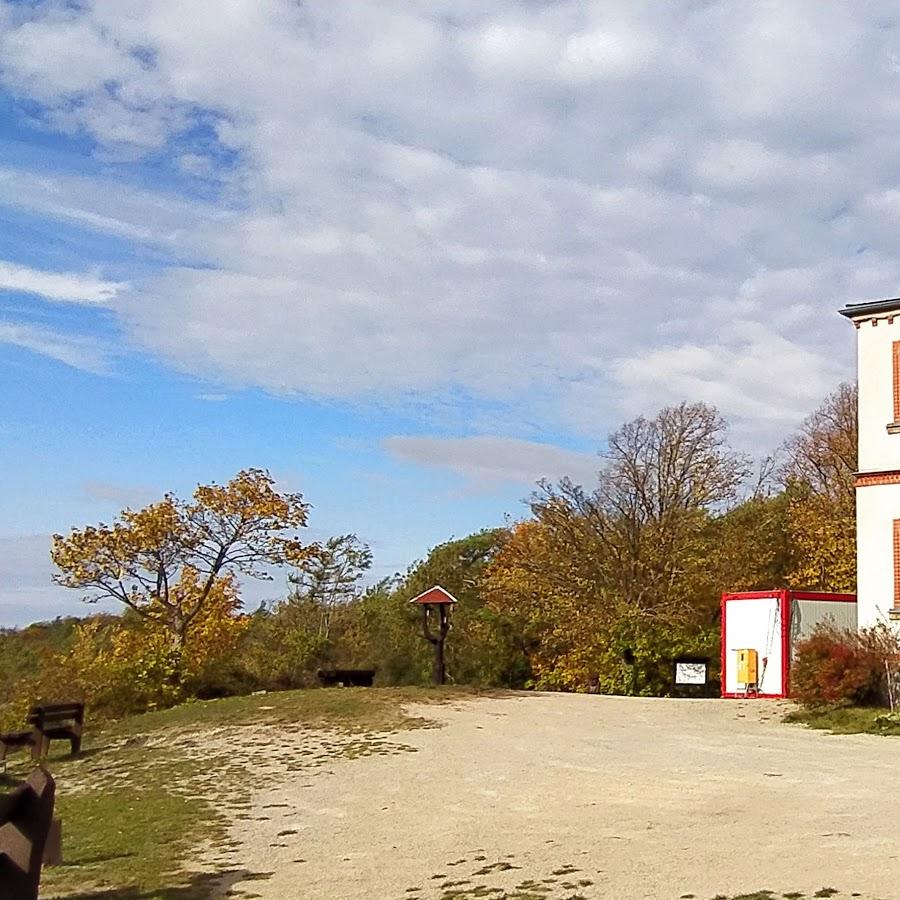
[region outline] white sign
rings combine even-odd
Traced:
[[[703,685],[707,683],[707,664],[702,662],[695,663],[689,662],[676,662],[675,684],[682,684]]]

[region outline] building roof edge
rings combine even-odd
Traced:
[[[874,301],[869,301],[851,304],[847,304],[844,308],[839,310],[839,314],[848,318],[853,319],[865,316],[893,312],[895,311],[900,312],[900,298],[894,298]]]

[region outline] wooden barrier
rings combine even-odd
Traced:
[[[58,846],[48,849],[48,840],[54,827],[53,815],[55,795],[55,782],[45,768],[39,767],[32,771],[25,784],[5,795],[0,795],[0,900],[37,900],[42,866],[47,849],[55,850],[52,856],[58,856],[59,826],[56,822],[53,842]]]

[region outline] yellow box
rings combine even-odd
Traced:
[[[758,655],[756,649],[740,649],[736,651],[737,655],[737,682],[746,685],[756,685],[758,674]]]

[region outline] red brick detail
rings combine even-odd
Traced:
[[[861,473],[856,475],[855,484],[856,488],[879,485],[883,485],[900,484],[900,470],[895,470],[891,471],[870,473]]]
[[[900,422],[900,341],[894,341],[892,345],[893,361],[893,422]]]
[[[893,553],[894,575],[894,609],[900,608],[900,520],[895,519],[893,522]]]

